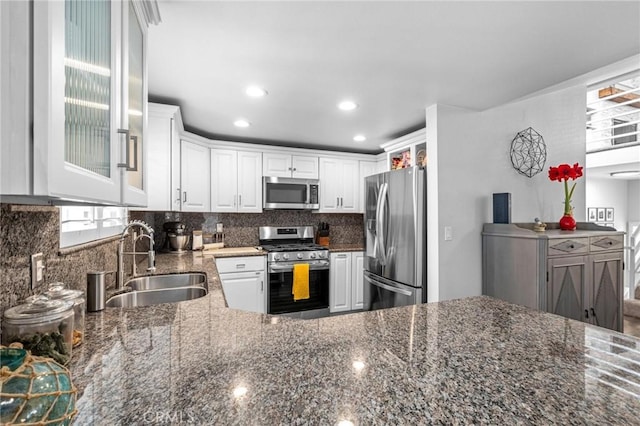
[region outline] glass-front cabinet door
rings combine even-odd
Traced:
[[[147,25],[141,25],[132,2],[103,0],[64,0],[33,3],[34,134],[33,149],[33,190],[36,195],[111,204],[145,205],[143,136],[145,131],[146,91],[144,55]]]
[[[124,5],[123,16],[123,26],[126,30],[123,35],[123,45],[128,53],[123,63],[123,95],[122,126],[128,131],[123,149],[125,154],[124,164],[121,168],[123,174],[122,183],[123,205],[146,206],[146,179],[144,155],[145,151],[144,147],[146,130],[147,104],[147,90],[145,74],[146,49],[145,40],[146,26],[142,25],[133,2]]]

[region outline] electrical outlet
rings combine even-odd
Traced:
[[[44,276],[43,272],[45,268],[44,263],[43,253],[38,253],[31,255],[31,291],[33,289],[44,281]]]

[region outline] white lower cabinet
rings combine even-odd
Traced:
[[[219,274],[225,297],[228,307],[253,312],[262,313],[266,313],[266,285],[265,268],[266,258],[263,256],[250,256],[246,257],[233,257],[216,259],[216,264]]]
[[[330,254],[330,312],[333,313],[362,309],[363,305],[363,252],[335,252]]]

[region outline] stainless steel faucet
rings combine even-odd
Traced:
[[[151,272],[155,271],[154,231],[148,224],[143,221],[137,220],[133,220],[126,225],[120,237],[117,254],[117,260],[116,289],[121,289],[124,284],[124,255],[133,255],[132,277],[135,277],[137,272],[136,259],[136,254],[147,254],[148,258],[148,263],[147,272]],[[124,242],[129,234],[129,230],[136,227],[140,228],[142,232],[140,235],[136,235],[135,230],[133,233],[133,237],[132,252],[124,252]],[[138,240],[144,238],[149,238],[149,252],[136,252],[136,244]],[[143,234],[146,230],[147,234]]]

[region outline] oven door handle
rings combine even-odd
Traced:
[[[413,293],[410,291],[384,284],[381,282],[377,280],[372,279],[365,275],[364,280],[375,286],[380,287],[384,289],[392,292],[401,294],[407,296],[412,296]]]
[[[278,266],[272,265],[268,267],[268,271],[271,272],[288,272],[293,271],[293,267],[292,265],[288,265]],[[329,268],[329,264],[327,263],[323,263],[321,264],[310,264],[310,270],[328,270]]]

